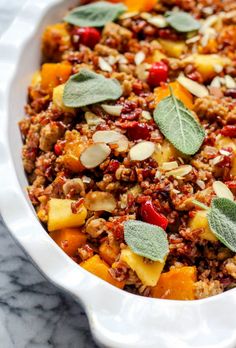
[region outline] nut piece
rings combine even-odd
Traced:
[[[122,135],[122,134],[116,131],[110,130],[101,130],[103,131],[98,131],[94,133],[92,138],[95,143],[98,143],[103,142],[108,144],[109,143],[117,143],[121,137]]]
[[[158,15],[159,16],[154,16],[148,19],[147,20],[148,23],[158,28],[164,28],[168,26],[168,24],[164,16]]]
[[[95,211],[103,211],[112,212],[116,207],[116,201],[114,197],[111,193],[107,192],[96,191],[92,192],[89,192],[85,197],[85,206],[86,206],[88,210]]]
[[[85,117],[86,121],[89,126],[98,126],[96,125],[106,122],[100,117],[99,117],[95,114],[89,111],[85,112]]]
[[[98,63],[99,67],[102,71],[111,72],[112,72],[112,67],[106,62],[104,58],[100,57],[98,59]]]
[[[208,89],[203,85],[196,82],[188,78],[183,75],[180,75],[177,80],[177,81],[191,93],[197,97],[201,98],[209,95]]]
[[[121,136],[117,142],[116,143],[118,146],[115,150],[119,152],[124,152],[128,150],[129,142],[128,138],[125,135],[121,134]]]
[[[163,162],[162,167],[162,168],[164,171],[168,171],[178,168],[178,163],[176,161],[172,161],[170,162]]]
[[[219,181],[215,181],[213,184],[213,189],[216,195],[221,198],[227,198],[233,201],[234,199],[233,193],[231,191],[223,182]]]
[[[171,176],[173,176],[177,178],[182,177],[188,174],[192,171],[193,167],[190,165],[184,165],[180,166],[176,169],[170,171],[166,173],[166,175]]]
[[[143,141],[135,145],[131,148],[129,153],[130,155],[130,159],[136,161],[142,161],[150,157],[153,153],[155,149],[155,144],[149,141]]]
[[[136,54],[134,58],[134,61],[136,65],[138,65],[142,63],[145,59],[145,55],[144,52],[140,51],[137,53]]]
[[[104,143],[98,143],[90,145],[89,145],[82,153],[80,157],[81,162],[84,167],[89,169],[94,168],[101,164],[110,154],[111,150],[109,146],[108,146]]]
[[[101,106],[105,112],[106,112],[110,115],[115,116],[120,116],[123,106],[121,105],[110,105],[102,104]]]

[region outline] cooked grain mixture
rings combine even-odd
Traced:
[[[42,38],[43,65],[33,76],[25,109],[26,117],[19,123],[24,144],[22,153],[23,163],[29,182],[28,193],[40,220],[56,243],[81,267],[112,284],[135,294],[152,297],[182,300],[202,299],[233,288],[236,284],[236,205],[234,201],[236,190],[236,6],[235,0],[195,0],[183,1],[127,0],[123,3],[95,2],[69,10],[62,21],[45,28]]]

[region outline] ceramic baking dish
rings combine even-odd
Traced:
[[[28,0],[20,13],[0,42],[0,175],[1,179],[0,188],[0,203],[1,213],[11,233],[31,258],[36,265],[51,282],[68,292],[83,305],[88,317],[93,336],[99,345],[112,348],[236,348],[236,321],[235,317],[236,301],[236,289],[208,299],[195,301],[175,301],[147,298],[133,295],[112,286],[81,268],[68,257],[50,238],[39,222],[25,190],[27,184],[21,160],[21,140],[17,122],[22,118],[28,85],[32,74],[40,65],[40,36],[43,28],[46,24],[58,21],[69,7],[79,3],[75,0]]]

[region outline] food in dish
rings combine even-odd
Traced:
[[[215,295],[234,287],[236,276],[236,206],[234,202],[236,165],[236,145],[235,104],[236,90],[234,58],[235,45],[233,39],[235,28],[232,14],[234,2],[228,2],[223,11],[220,3],[216,2],[206,10],[201,1],[190,3],[161,1],[154,3],[144,1],[137,4],[128,0],[124,3],[95,2],[69,11],[62,22],[48,26],[43,33],[42,46],[44,61],[40,69],[33,75],[25,117],[19,124],[23,139],[23,164],[29,180],[28,192],[38,216],[53,239],[80,266],[115,286],[139,295],[180,300],[193,300]]]

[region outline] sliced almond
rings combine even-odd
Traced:
[[[135,145],[131,148],[129,153],[130,155],[130,159],[136,161],[142,161],[150,157],[154,153],[155,149],[155,144],[149,141],[143,141]]]
[[[219,77],[217,75],[211,82],[210,86],[212,87],[219,88],[221,87],[221,82]]]
[[[111,130],[100,130],[102,131],[98,131],[93,134],[92,138],[95,143],[105,143],[107,144],[112,143],[116,143],[120,138],[122,134],[119,132]]]
[[[178,163],[175,161],[171,161],[169,162],[165,162],[162,164],[162,168],[164,171],[168,171],[178,168]]]
[[[196,180],[196,184],[203,190],[205,189],[205,185],[204,181],[200,180]]]
[[[120,17],[119,15],[119,19],[125,19],[133,17],[139,14],[139,12],[135,11],[131,11],[133,12],[127,12],[123,13]]]
[[[177,178],[180,177],[182,177],[188,174],[192,171],[193,167],[190,165],[183,165],[181,166],[180,166],[176,169],[170,171],[166,173],[166,175],[171,176],[173,176]]]
[[[215,64],[213,67],[213,68],[217,74],[218,73],[219,73],[223,71],[223,66],[219,64]]]
[[[145,59],[145,55],[144,52],[141,51],[137,53],[136,54],[134,58],[134,61],[136,65],[138,65],[142,63]]]
[[[89,111],[85,112],[85,117],[86,121],[89,126],[95,126],[97,125],[106,122],[101,118],[99,117],[95,114]]]
[[[152,17],[152,15],[148,12],[144,12],[140,13],[140,16],[141,18],[146,20]]]
[[[195,35],[197,36],[194,36],[186,40],[186,44],[192,44],[200,40],[200,36],[199,35]]]
[[[147,20],[148,23],[158,28],[164,28],[168,25],[166,20],[164,16],[160,16],[160,15],[158,16],[154,16],[148,19]]]
[[[219,181],[215,181],[213,184],[213,189],[216,195],[221,198],[227,198],[233,201],[234,199],[233,193],[231,191],[223,182]]]
[[[182,75],[180,75],[177,80],[177,81],[191,93],[196,96],[200,98],[204,97],[209,95],[209,92],[205,86],[194,81]]]
[[[89,169],[94,168],[101,164],[110,154],[111,150],[109,146],[108,146],[104,143],[96,143],[88,146],[82,153],[80,157],[81,162],[84,167]]]
[[[103,211],[112,212],[116,207],[116,200],[112,194],[108,192],[95,191],[93,192],[89,192],[85,197],[85,205],[88,210],[93,211]]]
[[[121,136],[117,142],[115,143],[119,146],[116,149],[116,151],[121,152],[126,152],[128,149],[129,145],[129,141],[127,137],[125,135],[121,134]]]
[[[115,116],[120,116],[123,106],[121,105],[110,105],[102,104],[101,106],[105,112],[106,112],[110,115]]]
[[[137,76],[139,80],[144,81],[147,79],[151,65],[147,63],[144,63],[137,66],[135,71]]]
[[[151,120],[152,118],[151,113],[148,111],[143,110],[142,113],[142,117],[147,120]]]
[[[100,57],[98,59],[98,63],[99,67],[102,71],[111,72],[112,72],[112,68],[104,58]]]
[[[234,88],[236,87],[236,83],[234,79],[229,75],[225,75],[225,83],[226,87],[230,89],[230,88]]]

